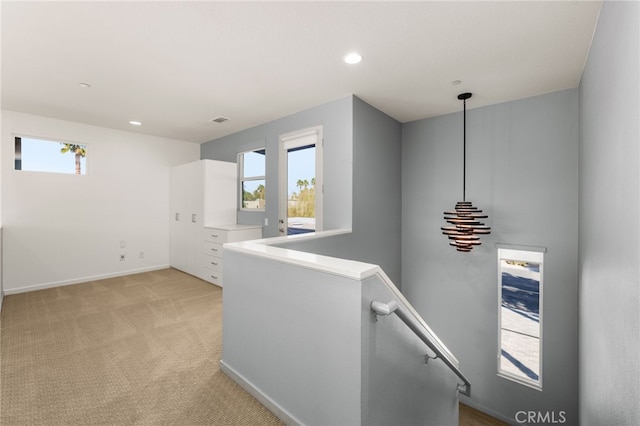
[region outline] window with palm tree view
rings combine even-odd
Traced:
[[[322,141],[322,126],[317,126],[280,135],[279,194],[280,201],[279,212],[279,235],[290,235],[322,231]]]
[[[51,140],[20,136],[14,138],[15,146],[15,155],[14,170],[59,173],[82,175],[86,175],[86,166],[87,146],[83,144],[73,143],[65,141]]]
[[[238,160],[240,181],[240,185],[242,193],[242,202],[241,209],[250,210],[264,210],[266,205],[265,198],[266,192],[265,181],[265,149],[259,149],[238,154]]]
[[[315,187],[316,179],[314,177],[310,179],[298,179],[296,183],[296,189],[290,188],[287,204],[287,211],[289,234],[304,233],[306,230],[310,232],[315,230],[316,206]]]

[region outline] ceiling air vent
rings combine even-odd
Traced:
[[[209,121],[211,122],[218,123],[222,123],[229,120],[229,118],[223,116],[219,116],[219,117],[214,118]]]

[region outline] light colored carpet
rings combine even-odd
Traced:
[[[279,420],[219,370],[222,328],[222,289],[173,269],[152,272],[8,296],[4,300],[1,323],[0,350],[0,422],[3,426],[21,425],[280,425]]]
[[[152,272],[8,296],[4,300],[0,328],[0,424],[4,426],[116,425],[282,425],[279,420],[219,370],[222,332],[222,289],[173,269]],[[469,426],[505,424],[461,404],[460,425]]]

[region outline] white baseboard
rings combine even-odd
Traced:
[[[168,265],[158,265],[134,270],[120,271],[113,273],[82,277],[66,280],[27,286],[4,290],[4,295],[8,295],[34,291],[63,286],[82,283],[99,280],[147,272],[169,268],[171,266],[167,264]]]
[[[238,372],[231,367],[224,361],[224,360],[220,360],[220,370],[240,386],[262,404],[272,413],[287,425],[295,426],[304,425],[301,421],[291,414],[277,403],[270,398]]]

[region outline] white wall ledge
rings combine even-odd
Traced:
[[[352,233],[351,228],[334,230],[288,236],[276,237],[264,239],[229,243],[224,244],[224,249],[292,264],[359,281],[375,275],[384,273],[378,265],[357,261],[322,255],[274,246],[283,243],[324,238]]]

